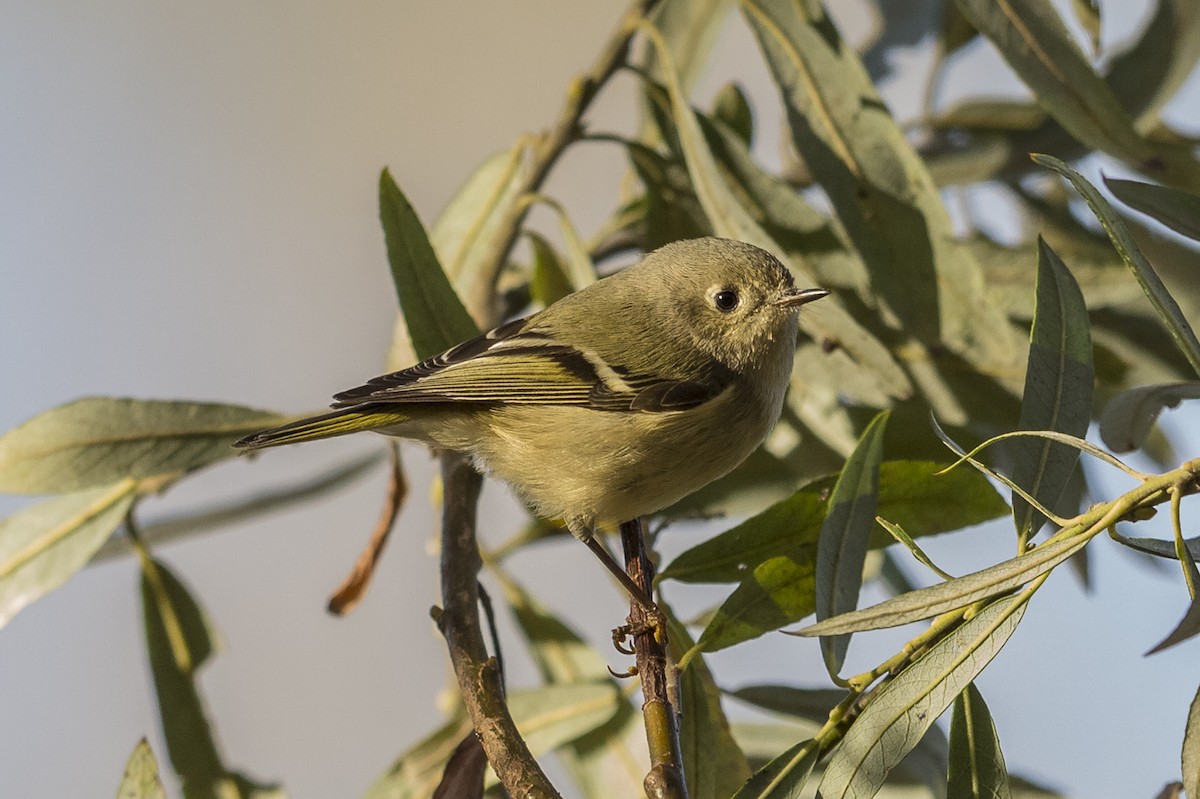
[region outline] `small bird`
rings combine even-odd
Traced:
[[[568,528],[622,576],[626,575],[592,539],[597,525],[617,524],[659,511],[731,471],[759,446],[780,416],[795,349],[800,306],[828,295],[827,289],[795,289],[791,274],[772,254],[749,244],[715,237],[667,243],[638,263],[562,299],[532,315],[512,321],[409,368],[376,378],[333,397],[335,411],[250,435],[234,445],[251,450],[369,430],[467,454],[479,469],[504,481],[543,518],[562,518]]]

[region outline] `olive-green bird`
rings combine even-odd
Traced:
[[[615,524],[659,511],[732,470],[758,447],[780,416],[795,349],[799,307],[829,294],[825,289],[796,289],[789,271],[770,253],[745,243],[716,237],[671,243],[647,255],[640,263],[599,281],[530,316],[517,319],[404,370],[376,378],[335,396],[333,412],[251,435],[235,444],[240,448],[257,449],[369,430],[468,454],[479,469],[505,481],[544,518],[562,518],[575,536],[589,543],[597,524]]]

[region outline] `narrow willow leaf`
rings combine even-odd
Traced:
[[[444,768],[442,778],[433,793],[431,799],[483,799],[485,788],[485,777],[488,767],[488,761],[479,736],[472,729],[462,739],[455,748]]]
[[[883,438],[889,413],[885,411],[877,415],[867,427],[839,476],[829,500],[829,509],[818,540],[815,580],[815,610],[818,621],[856,609],[870,536],[874,530],[879,488],[879,470],[882,459]],[[821,637],[822,654],[828,673],[836,679],[843,663],[849,642],[849,635]]]
[[[573,290],[577,291],[595,282],[597,278],[595,267],[585,245],[562,205],[551,198],[543,196],[539,199],[554,210],[559,220],[560,229],[564,242],[567,256],[563,265],[565,274]]]
[[[1178,305],[1138,247],[1125,223],[1091,184],[1060,160],[1047,155],[1033,155],[1033,161],[1053,170],[1068,179],[1087,202],[1094,215],[1098,218],[1116,249],[1133,273],[1157,312],[1162,323],[1195,371],[1200,376],[1200,342]]]
[[[820,744],[814,740],[810,739],[798,743],[772,760],[754,774],[733,797],[733,799],[799,799],[801,791],[808,780],[820,755]]]
[[[847,697],[845,691],[833,689],[803,689],[785,685],[758,685],[744,687],[730,692],[731,696],[764,709],[822,723],[828,719],[830,711]]]
[[[701,634],[697,645],[701,651],[712,652],[749,640],[796,622],[815,611],[815,551],[811,556],[798,562],[785,555],[770,558],[755,566],[719,608]]]
[[[1190,602],[1184,616],[1166,637],[1146,652],[1147,656],[1156,654],[1200,634],[1200,597],[1194,597]]]
[[[903,527],[887,520],[882,517],[876,517],[876,522],[882,526],[920,562],[942,579],[953,579],[953,576],[938,567],[907,532]]]
[[[927,653],[883,687],[852,725],[827,766],[818,790],[823,799],[868,799],[876,794],[889,772],[919,741],[926,731],[964,688],[977,676],[1007,642],[1024,614],[1028,596],[1024,594],[996,601],[934,645]]]
[[[572,292],[572,286],[560,257],[552,245],[542,236],[534,231],[527,231],[526,235],[529,241],[533,255],[533,263],[530,281],[530,290],[533,301],[544,308]]]
[[[1119,200],[1183,235],[1194,240],[1200,240],[1200,196],[1181,189],[1136,181],[1104,178],[1105,184]]]
[[[1091,416],[1094,379],[1089,321],[1082,294],[1067,267],[1039,236],[1035,310],[1019,427],[1024,430],[1051,430],[1082,438],[1086,434]],[[1014,481],[1045,507],[1055,508],[1079,459],[1079,451],[1064,444],[1046,440],[1025,439],[1015,443]],[[1013,493],[1013,515],[1018,534],[1023,541],[1032,538],[1046,521],[1045,517],[1020,496]]]
[[[869,608],[848,613],[802,629],[795,633],[807,637],[894,627],[932,617],[948,611],[964,607],[976,601],[1017,588],[1051,570],[1088,543],[1090,536],[1080,535],[1043,544],[1026,554],[964,576],[890,599]]]
[[[1127,452],[1142,446],[1162,411],[1168,408],[1176,408],[1183,399],[1200,399],[1200,382],[1187,382],[1142,386],[1124,391],[1109,401],[1100,417],[1100,432],[1102,440],[1111,449],[1117,452]]]
[[[718,120],[737,136],[740,141],[748,147],[752,145],[754,129],[753,113],[748,101],[742,89],[735,82],[728,82],[720,89],[713,101],[712,116],[713,120]]]
[[[1011,795],[1007,770],[993,721],[982,696],[972,682],[955,700],[949,735],[949,766],[947,799],[1009,799]]]
[[[225,502],[214,506],[173,515],[143,524],[139,532],[142,541],[150,548],[266,515],[280,509],[303,503],[316,501],[362,477],[382,460],[383,453],[377,451],[297,483]],[[96,563],[129,554],[132,544],[127,536],[109,537],[89,562]]]
[[[721,694],[702,656],[693,656],[679,675],[680,704],[685,708],[680,726],[680,741],[683,769],[690,799],[728,799],[751,775],[751,769],[745,756],[733,738],[723,706]],[[670,641],[677,663],[680,655],[695,648],[687,631],[668,608],[663,608],[668,613]]]
[[[223,766],[214,733],[207,716],[195,677],[197,669],[214,649],[203,612],[182,584],[163,564],[147,557],[142,563],[141,594],[148,653],[164,736],[172,765],[184,786],[184,797],[218,796],[234,787],[233,777]]]
[[[600,727],[614,717],[622,700],[618,689],[608,679],[570,684],[543,686],[536,689],[514,692],[508,698],[509,709],[522,736],[535,755],[551,751]]]
[[[131,479],[115,485],[60,497],[27,507],[0,522],[0,627],[4,626],[23,608],[62,585],[85,565],[96,551],[124,519],[136,495],[136,485]]]
[[[809,485],[740,524],[680,554],[661,574],[660,578],[691,582],[733,582],[743,580],[755,566],[773,557],[786,555],[797,561],[815,565],[816,543],[826,511],[827,497],[833,486],[833,478],[826,478]],[[916,537],[955,530],[993,519],[1008,513],[1008,506],[984,476],[965,469],[937,475],[946,465],[932,462],[899,460],[881,463],[877,513],[899,524]],[[869,546],[880,549],[893,543],[889,535],[881,528],[873,534]]]
[[[1128,538],[1121,536],[1114,536],[1115,540],[1133,549],[1163,558],[1178,560],[1178,555],[1175,543],[1158,539],[1142,538]],[[1200,537],[1185,540],[1187,550],[1194,559],[1200,560]]]
[[[1098,53],[1101,45],[1101,11],[1097,0],[1072,0],[1072,8],[1077,20],[1084,30],[1088,34],[1093,53]]]
[[[1184,734],[1181,760],[1184,790],[1188,797],[1200,796],[1200,691],[1199,689],[1190,706]]]
[[[633,734],[640,730],[638,714],[627,699],[621,699],[614,717],[591,732],[572,741],[558,751],[558,756],[585,796],[634,796],[640,789],[647,768],[644,743],[637,747],[630,745]],[[494,569],[504,589],[506,599],[528,644],[543,681],[550,686],[588,681],[613,681],[603,658],[573,630],[542,606],[526,591],[502,571]]]
[[[451,199],[430,229],[429,240],[446,273],[460,294],[466,295],[477,276],[480,264],[491,256],[495,237],[505,216],[519,200],[525,166],[526,140],[520,139],[510,150],[495,153],[484,160]]]
[[[364,799],[425,799],[431,796],[442,778],[445,765],[462,739],[473,732],[471,722],[460,706],[451,719],[438,729],[401,754],[385,773],[380,776],[364,795]]]
[[[418,359],[428,358],[477,335],[479,331],[457,295],[439,261],[417,214],[388,171],[384,169],[380,175],[379,190],[380,214],[391,272],[408,334]]]
[[[652,19],[670,50],[672,64],[669,68],[677,71],[682,87],[692,87],[708,62],[708,57],[733,4],[732,0],[667,0],[658,4],[654,10]],[[661,57],[658,51],[650,48],[645,57],[650,74],[660,74],[665,67],[657,66]]]
[[[1132,119],[1088,61],[1071,36],[1053,5],[1042,0],[1008,0],[1001,4],[986,0],[956,0],[958,6],[975,27],[994,44],[1011,67],[1033,91],[1040,105],[1075,138],[1089,147],[1138,163],[1150,161],[1155,150],[1136,133]]]
[[[271,412],[227,404],[100,397],[86,397],[46,411],[0,436],[0,491],[25,494],[66,493],[110,484],[126,478],[146,480],[176,476],[237,455],[232,442],[250,433],[288,421],[286,417]]]
[[[763,50],[786,107],[793,143],[828,196],[846,232],[868,269],[877,299],[897,316],[905,332],[925,344],[945,346],[975,365],[1019,369],[1020,339],[985,293],[979,266],[956,240],[951,221],[930,174],[879,96],[853,47],[846,46],[818,4],[791,3],[786,0],[753,0],[740,6]]]
[[[752,217],[729,188],[722,177],[669,55],[664,54],[660,45],[659,53],[671,107],[672,118],[677,130],[694,190],[717,235],[754,244],[777,255],[783,255],[782,249]],[[890,396],[906,396],[912,391],[910,382],[886,348],[835,302],[822,307],[822,313],[803,315],[801,325],[815,340],[836,342],[859,365],[877,375],[879,382]],[[811,275],[803,265],[790,258],[787,262],[801,284],[816,285]]]
[[[159,777],[157,761],[147,741],[143,737],[136,746],[127,763],[122,780],[117,792],[117,799],[167,799],[165,789]]]
[[[1153,15],[1136,44],[1113,58],[1105,78],[1114,94],[1135,118],[1138,129],[1144,133],[1152,129],[1159,122],[1159,112],[1175,96],[1182,85],[1192,73],[1200,55],[1200,5],[1191,0],[1158,0]]]

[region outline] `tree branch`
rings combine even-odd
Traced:
[[[488,759],[501,782],[514,799],[559,799],[559,795],[547,778],[520,735],[506,705],[497,662],[487,654],[479,619],[477,578],[481,560],[476,541],[476,507],[483,479],[461,454],[449,452],[441,456],[445,501],[443,512],[441,574],[443,611],[438,623],[446,642],[465,706]]]
[[[652,619],[646,609],[636,600],[631,602],[628,622],[633,633],[637,667],[644,695],[643,716],[652,766],[642,785],[650,799],[687,799],[687,789],[683,774],[676,699],[673,703],[672,676],[668,671],[675,668],[668,660],[664,643],[656,638],[658,620]],[[645,549],[641,520],[635,520],[621,524],[620,530],[627,574],[648,596],[652,596],[654,569]]]

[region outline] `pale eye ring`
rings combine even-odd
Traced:
[[[726,288],[716,292],[713,296],[713,301],[716,308],[720,311],[726,313],[732,312],[738,307],[740,300],[739,296],[736,290]]]

